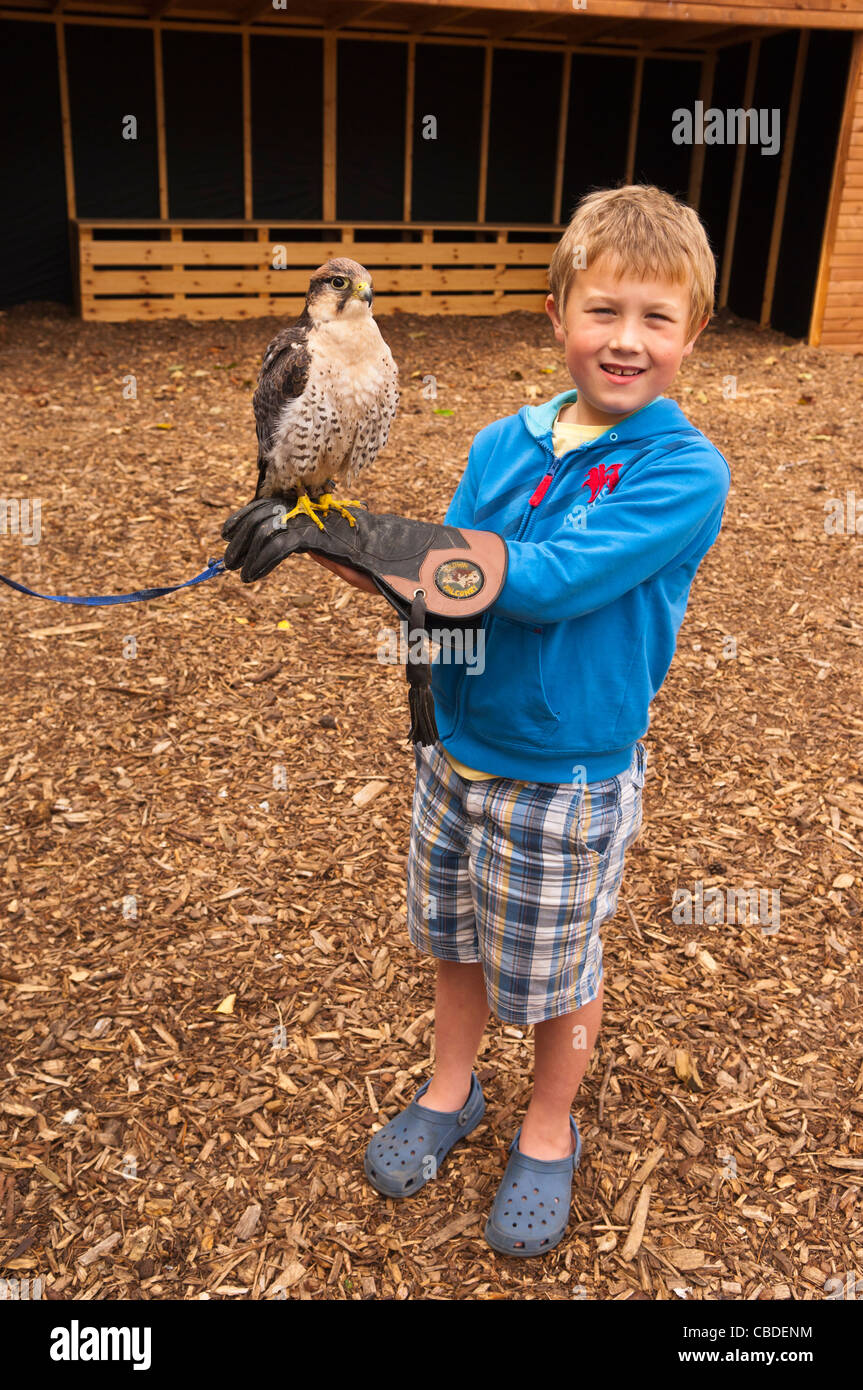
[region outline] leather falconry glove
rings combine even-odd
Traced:
[[[339,513],[325,512],[321,525],[302,513],[281,524],[291,499],[270,498],[254,500],[226,520],[221,535],[229,543],[223,561],[228,570],[240,569],[242,582],[251,583],[263,578],[288,555],[313,551],[368,575],[398,614],[409,623],[407,673],[411,726],[407,741],[427,746],[438,739],[430,680],[427,621],[432,617],[436,628],[465,630],[479,625],[477,620],[498,598],[505,582],[508,557],[504,539],[495,533],[407,519],[398,515],[353,511],[353,521]],[[422,655],[414,649],[418,637]]]

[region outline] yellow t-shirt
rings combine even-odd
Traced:
[[[555,455],[559,457],[604,433],[609,426],[590,426],[567,422],[561,422],[559,418],[561,411],[559,410],[554,423],[552,433],[552,442]],[[469,781],[484,780],[492,778],[497,775],[476,770],[468,767],[457,760],[441,745],[444,754],[450,764],[461,777]]]

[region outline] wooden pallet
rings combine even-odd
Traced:
[[[542,312],[548,291],[547,266],[564,227],[462,223],[426,224],[392,223],[272,223],[252,221],[108,221],[79,219],[74,221],[79,308],[82,318],[109,321],[172,318],[208,319],[268,316],[294,317],[301,311],[312,270],[331,257],[346,256],[363,264],[373,276],[376,313],[392,312],[492,315],[518,310]],[[303,234],[303,240],[279,240],[286,233]]]

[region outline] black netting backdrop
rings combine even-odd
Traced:
[[[8,304],[37,300],[71,302],[72,296],[56,42],[53,26],[32,22],[0,21],[0,184],[3,190],[3,214],[0,218],[0,302]]]
[[[486,216],[487,221],[538,222],[552,222],[559,105],[563,55],[521,50],[496,50],[493,58]]]
[[[429,44],[416,46],[413,147],[412,220],[472,221],[476,219],[480,153],[484,53],[481,48]],[[426,117],[434,117],[435,125],[427,121]]]
[[[337,109],[337,218],[342,219],[398,221],[403,217],[405,111],[407,67],[406,45],[344,40],[338,42]]]
[[[243,178],[242,65],[240,36],[182,31],[163,31],[163,49],[169,214],[173,218],[242,218],[244,213]]]
[[[675,143],[672,137],[675,125],[674,112],[678,109],[693,110],[698,94],[701,64],[672,60],[649,60],[644,63],[634,166],[634,182],[657,185],[677,197],[687,199],[693,145]]]
[[[0,224],[0,303],[72,299],[56,43],[53,24],[0,20],[0,169],[7,210]],[[66,36],[78,212],[81,217],[153,217],[159,214],[151,31],[67,23]],[[244,214],[241,37],[165,30],[163,34],[169,209],[172,218],[241,218]],[[322,40],[262,35],[251,38],[253,211],[258,219],[313,220],[322,216]],[[810,39],[772,313],[773,326],[801,338],[808,330],[851,49],[851,32],[815,30]],[[404,44],[342,39],[338,45],[337,217],[395,223],[402,219],[407,48]],[[415,221],[472,221],[476,216],[484,53],[479,47],[419,43],[416,50],[412,214]],[[562,56],[529,50],[498,50],[494,53],[486,218],[493,222],[548,222],[552,215]],[[634,58],[575,54],[572,65],[562,207],[565,222],[584,192],[621,183],[625,170]],[[674,109],[693,108],[698,95],[699,65],[650,58],[645,64],[634,177],[686,197],[693,148],[671,140]],[[758,144],[748,146],[728,303],[742,317],[759,320],[782,152],[762,155]],[[798,33],[786,30],[762,41],[753,107],[780,110],[780,132],[785,140]],[[700,212],[721,269],[736,147],[726,144],[706,146]],[[742,107],[748,44],[721,50],[710,105],[726,111]],[[123,139],[124,117],[137,117],[137,139]],[[424,139],[425,117],[435,118],[435,139]]]
[[[723,259],[736,150],[736,145],[718,144],[704,146],[704,164],[699,214],[706,228],[717,262],[717,294]],[[740,44],[722,50],[716,65],[713,94],[706,110],[714,109],[724,110],[742,108],[749,49],[749,44]]]
[[[771,319],[774,327],[795,337],[805,337],[808,333],[823,232],[851,53],[851,34],[834,30],[811,32],[784,223],[784,233],[779,255]]]
[[[574,54],[572,63],[561,217],[567,223],[581,197],[594,189],[616,185],[624,179],[628,138],[630,98],[636,63],[630,58]]]
[[[787,115],[797,47],[797,32],[791,31],[762,41],[752,105],[757,112],[779,110],[780,144],[776,154],[761,154],[761,144],[747,144],[740,207],[729,292],[729,307],[743,317],[759,321],[783,146],[787,132]],[[765,135],[776,126],[772,116],[773,126],[765,126]]]
[[[71,25],[65,28],[78,216],[97,218],[151,218],[159,216],[158,169],[153,50],[153,34],[147,30]],[[136,138],[124,138],[124,125],[131,134],[130,116],[136,118]]]
[[[323,42],[317,38],[252,36],[250,42],[250,64],[252,115],[253,215],[259,219],[282,218],[293,220],[322,218],[323,100]]]

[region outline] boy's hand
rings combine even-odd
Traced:
[[[373,594],[379,594],[379,590],[372,580],[366,574],[310,551],[308,552],[309,557],[325,568],[336,574],[348,583],[361,590]]]

